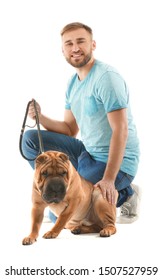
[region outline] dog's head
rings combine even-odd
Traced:
[[[71,169],[71,165],[67,155],[63,153],[54,151],[49,151],[40,155],[36,158],[35,165],[35,172],[34,181],[37,188],[43,200],[47,203],[58,203],[63,200],[64,197],[66,193],[66,190],[69,184],[69,181]]]

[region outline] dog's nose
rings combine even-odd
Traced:
[[[53,202],[58,203],[64,198],[66,191],[66,187],[64,181],[60,178],[56,178],[56,177],[48,180],[46,185],[44,186],[43,190],[42,197],[46,202],[51,203]]]
[[[59,178],[52,178],[54,179],[50,179],[47,184],[46,189],[47,187],[47,191],[55,193],[62,192],[65,190],[65,186],[64,181]]]

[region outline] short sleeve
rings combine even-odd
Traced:
[[[66,92],[65,97],[65,109],[71,110],[69,109],[71,109],[71,105],[70,94],[74,78],[74,75],[69,79]]]
[[[71,109],[71,105],[66,95],[65,102],[65,109],[71,110],[69,109]]]
[[[129,107],[128,106],[128,98],[129,96],[127,87],[125,82],[121,76],[118,73],[107,71],[100,79],[97,84],[97,94],[99,99],[103,104],[106,112],[110,112],[116,110]]]

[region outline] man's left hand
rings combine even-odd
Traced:
[[[102,194],[105,200],[106,199],[107,199],[109,203],[114,204],[116,204],[117,203],[118,193],[116,189],[115,190],[115,186],[114,182],[104,179],[101,180],[94,185],[95,187],[99,187],[101,190]]]

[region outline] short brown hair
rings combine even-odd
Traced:
[[[92,29],[88,26],[82,23],[78,22],[72,22],[74,23],[70,23],[63,27],[63,29],[62,29],[60,34],[61,34],[62,37],[64,33],[70,30],[74,30],[76,29],[83,28],[90,33],[91,37],[93,34]]]

